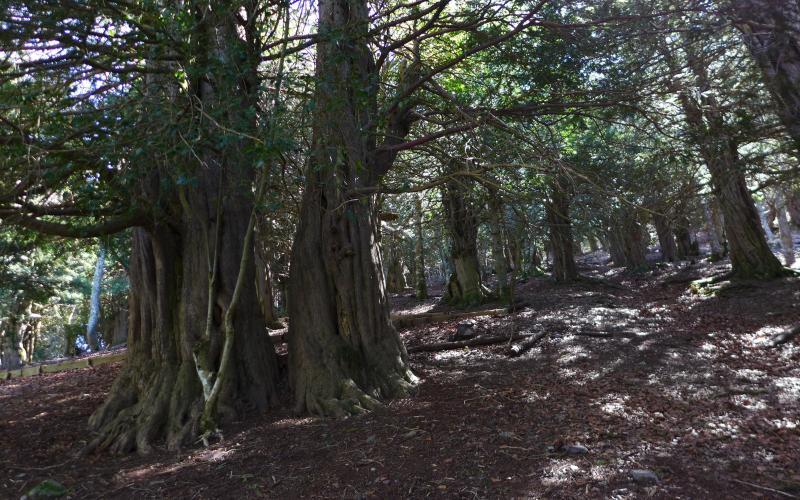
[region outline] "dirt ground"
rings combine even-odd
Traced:
[[[534,349],[517,359],[507,356],[508,344],[411,355],[413,368],[422,380],[416,397],[390,402],[384,410],[340,421],[294,417],[287,411],[258,415],[226,427],[224,441],[208,448],[119,457],[96,455],[77,459],[75,453],[87,442],[86,419],[102,400],[119,368],[119,364],[0,382],[0,498],[15,498],[48,477],[66,485],[73,498],[589,498],[800,498],[800,340],[774,350],[764,344],[780,328],[800,321],[800,279],[737,286],[718,296],[698,296],[688,292],[688,280],[725,270],[720,266],[663,266],[639,276],[584,263],[582,271],[596,280],[560,287],[541,277],[517,284],[515,294],[530,306],[512,317],[476,319],[479,329],[493,334],[543,332],[549,333]],[[445,341],[455,330],[457,321],[401,331],[408,346]],[[395,297],[396,312],[420,312],[440,308],[435,299],[421,303],[407,297]]]

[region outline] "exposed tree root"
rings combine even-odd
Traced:
[[[384,375],[379,387],[374,388],[370,391],[363,389],[351,378],[344,379],[337,385],[333,387],[327,384],[332,395],[327,397],[311,391],[306,392],[304,400],[305,410],[313,414],[327,417],[340,418],[357,415],[376,410],[383,406],[382,399],[392,399],[406,397],[412,394],[418,380],[419,379],[408,370],[405,374]],[[304,411],[301,407],[296,411]]]
[[[83,454],[104,450],[117,454],[122,454],[134,451],[145,454],[150,451],[153,443],[166,440],[168,449],[176,449],[189,443],[197,434],[199,418],[202,407],[202,397],[197,379],[185,368],[162,367],[148,377],[135,376],[135,368],[126,367],[112,388],[110,398],[90,417],[89,426],[96,434],[84,450]]]

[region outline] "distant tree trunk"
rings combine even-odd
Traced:
[[[686,260],[692,257],[696,257],[699,253],[697,243],[692,237],[692,233],[689,220],[685,215],[677,218],[674,224],[674,233],[677,246],[677,256],[678,260]]]
[[[399,293],[404,291],[408,286],[405,274],[405,268],[399,246],[395,235],[386,235],[382,238],[386,243],[384,246],[387,263],[386,270],[386,283],[387,291],[393,293]]]
[[[535,240],[531,240],[528,267],[527,273],[532,276],[542,274],[542,263],[541,254]]]
[[[759,220],[769,246],[777,246],[778,242],[778,239],[774,233],[768,218],[768,205],[764,202],[760,202],[755,205],[759,216]]]
[[[793,0],[733,0],[734,23],[740,30],[753,58],[761,70],[762,76],[773,98],[775,110],[793,141],[796,151],[800,154],[800,4]]]
[[[712,259],[717,259],[721,258],[727,254],[726,248],[726,244],[722,230],[722,225],[719,219],[719,213],[714,202],[708,202],[703,207],[706,226],[706,231],[709,237],[709,241]]]
[[[598,243],[598,242],[594,235],[589,235],[588,238],[587,236],[589,248],[591,253],[597,252],[599,250]]]
[[[381,121],[377,115],[376,67],[368,44],[369,12],[364,0],[320,0],[316,68],[316,85],[312,132],[312,148],[291,256],[289,291],[289,372],[296,410],[325,415],[342,416],[374,408],[381,399],[407,396],[416,379],[409,369],[405,348],[390,320],[388,300],[383,275],[377,200],[374,194],[353,195],[353,191],[373,189],[392,166],[397,153],[387,149],[377,150],[378,122],[387,123],[388,129],[380,133],[391,141],[401,142],[408,132],[410,111],[401,107]]]
[[[425,251],[423,225],[423,217],[421,196],[417,195],[414,201],[414,217],[415,239],[415,287],[417,299],[423,300],[428,298],[427,283],[425,265]]]
[[[489,204],[488,208],[491,239],[491,246],[493,262],[497,284],[496,292],[499,298],[506,298],[509,294],[508,271],[508,260],[505,254],[504,229],[503,204],[496,189],[489,188]]]
[[[112,328],[113,333],[111,337],[110,345],[117,346],[127,343],[128,333],[128,323],[129,311],[126,307],[117,311],[114,317]]]
[[[647,246],[646,234],[635,213],[629,209],[622,209],[617,212],[608,236],[612,259],[617,266],[623,266],[632,271],[639,271],[647,266],[646,254]]]
[[[738,144],[726,131],[725,121],[719,106],[711,92],[704,61],[689,50],[689,64],[697,79],[701,102],[699,104],[687,91],[680,91],[678,95],[691,133],[697,144],[709,170],[724,221],[731,259],[733,277],[743,279],[769,279],[785,276],[786,272],[767,244],[752,197],[748,189],[738,156]]]
[[[442,200],[445,218],[449,232],[451,243],[451,258],[453,266],[453,271],[446,288],[444,298],[450,302],[463,305],[476,304],[483,301],[486,294],[483,286],[478,255],[477,242],[478,222],[472,205],[469,200],[468,191],[460,180],[450,180],[442,191]]]
[[[780,235],[782,253],[784,257],[784,262],[787,267],[791,267],[795,263],[794,246],[791,228],[787,217],[787,213],[785,207],[785,199],[781,191],[777,189],[775,196],[775,204]]]
[[[569,212],[569,196],[565,178],[556,178],[550,184],[550,199],[546,205],[546,215],[549,228],[550,242],[553,253],[553,277],[558,282],[567,282],[577,279],[579,275],[575,261],[572,230]]]
[[[659,213],[653,213],[653,221],[656,231],[663,261],[668,262],[673,262],[677,260],[678,251],[670,222],[666,215]]]
[[[257,230],[254,244],[255,248],[254,253],[254,257],[256,288],[261,312],[264,318],[267,328],[281,328],[284,326],[278,321],[278,317],[275,307],[274,278],[272,269],[273,265],[269,247],[270,243],[270,236],[268,226],[268,221],[261,218],[256,226]]]
[[[105,264],[105,248],[102,242],[99,246],[91,289],[89,317],[87,322],[86,339],[89,346],[92,351],[98,350],[99,343],[97,332],[97,326],[100,315],[100,301],[101,287]]]

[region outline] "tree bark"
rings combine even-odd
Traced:
[[[319,40],[317,47],[313,145],[292,253],[289,288],[289,351],[290,383],[294,392],[295,410],[324,415],[342,416],[374,408],[381,400],[407,395],[417,379],[408,368],[406,351],[390,319],[379,244],[380,232],[377,203],[374,194],[353,199],[351,190],[375,186],[382,174],[390,169],[395,154],[378,154],[376,144],[376,69],[367,42],[369,14],[364,0],[319,0]],[[408,133],[407,116],[387,117],[393,132],[385,135],[400,139]]]
[[[558,282],[567,282],[577,279],[579,275],[577,269],[574,254],[572,229],[569,211],[569,195],[565,178],[556,178],[550,184],[550,199],[546,205],[546,215],[549,228],[549,239],[553,256],[553,278]]]

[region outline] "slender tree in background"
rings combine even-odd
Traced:
[[[417,299],[424,300],[428,298],[426,269],[425,268],[425,249],[423,225],[423,219],[422,200],[419,195],[415,195],[414,200],[414,222],[415,244],[414,248],[415,254],[415,287]]]
[[[86,339],[92,351],[96,351],[99,345],[97,333],[97,326],[100,315],[100,298],[102,281],[105,267],[106,250],[102,242],[99,246],[91,288],[89,316],[87,323],[86,334]]]

